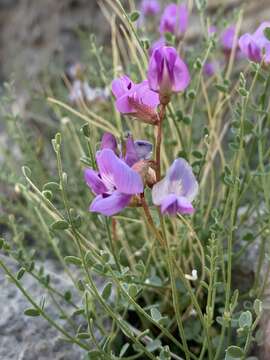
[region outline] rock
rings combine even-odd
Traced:
[[[93,32],[102,39],[104,35],[108,34],[109,26],[106,26],[106,22],[100,11],[96,1],[80,0],[0,0],[0,70],[3,77],[7,78],[12,73],[18,78],[25,80],[30,78],[35,79],[37,75],[56,63],[60,64],[78,61],[81,56],[81,48],[78,30],[87,31],[87,33]]]
[[[63,340],[59,332],[51,326],[46,320],[41,317],[26,317],[23,311],[31,306],[18,289],[3,275],[3,271],[0,268],[0,286],[1,290],[0,295],[1,314],[0,321],[0,360],[47,360],[51,359],[58,360],[82,360],[85,355],[85,351]],[[46,266],[53,274],[52,279],[53,283],[57,273],[57,288],[61,291],[72,290],[73,286],[71,282],[64,273],[60,272],[52,261],[47,261]],[[40,301],[45,292],[43,288],[29,275],[25,274],[21,281],[23,285],[31,294],[36,301]],[[4,261],[14,273],[18,270],[13,261],[8,258],[1,256]],[[53,315],[55,312],[54,308],[50,303],[49,297],[45,306],[47,312]],[[63,327],[68,327],[64,320],[59,321]]]

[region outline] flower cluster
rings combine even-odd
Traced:
[[[166,213],[171,215],[179,213],[184,214],[192,214],[194,209],[191,203],[197,194],[198,185],[191,168],[185,160],[180,158],[175,160],[164,178],[160,181],[160,159],[151,160],[153,146],[149,142],[141,140],[135,142],[131,136],[119,147],[113,134],[105,133],[102,139],[100,148],[96,154],[97,170],[91,169],[85,169],[85,181],[96,196],[90,206],[90,211],[100,213],[107,216],[115,215],[130,205],[141,205],[141,200],[145,187],[152,188],[152,196],[153,204],[159,207],[162,213]],[[184,91],[190,83],[190,77],[188,67],[180,57],[175,48],[162,45],[156,47],[151,56],[147,73],[147,79],[139,83],[135,83],[126,75],[114,80],[112,84],[112,92],[116,100],[116,107],[119,112],[125,115],[129,115],[148,124],[158,126],[160,131],[166,107],[170,100],[173,93]],[[161,145],[157,143],[156,147]]]
[[[161,179],[160,149],[162,134],[162,125],[166,112],[166,108],[171,99],[173,93],[183,92],[191,82],[188,67],[174,47],[167,46],[164,36],[155,43],[150,52],[150,58],[146,79],[139,83],[135,83],[126,75],[112,81],[112,92],[116,101],[116,108],[121,114],[130,116],[142,122],[158,127],[155,152],[156,156],[152,161],[152,144],[144,140],[134,141],[130,135],[124,144],[119,147],[114,135],[106,133],[102,139],[101,146],[96,155],[97,170],[91,169],[85,169],[85,181],[96,196],[90,206],[90,211],[110,216],[118,213],[131,204],[141,206],[145,187],[150,187],[152,191],[152,200],[154,205],[160,208],[161,213],[172,215],[179,213],[184,214],[192,214],[194,210],[192,203],[198,192],[198,185],[190,165],[182,158],[175,159],[171,166],[167,171],[165,177]],[[233,50],[239,58],[240,51],[251,60],[270,64],[270,42],[265,33],[270,24],[265,21],[254,34],[246,34],[237,39],[236,26],[232,25],[225,29],[220,35],[221,48],[227,61]],[[170,4],[166,6],[161,17],[159,30],[161,35],[169,32],[175,35],[176,39],[181,39],[187,28],[189,12],[187,6],[183,4]],[[156,15],[161,9],[157,0],[143,0],[141,7],[144,16]],[[204,72],[211,76],[219,66],[216,62],[209,62],[205,64]],[[217,28],[212,25],[209,29],[209,36],[215,36]]]
[[[161,18],[159,30],[161,34],[163,34],[167,32],[174,34],[177,38],[181,38],[187,30],[189,14],[187,6],[184,4],[179,4],[179,5],[172,3],[167,6],[164,10],[163,14]]]
[[[265,30],[270,29],[270,22],[263,22],[253,34],[247,33],[241,36],[239,40],[239,46],[243,54],[250,60],[259,63],[263,62],[264,65],[270,65],[270,41],[265,34]]]
[[[160,5],[158,1],[156,0],[143,0],[141,4],[141,11],[144,16],[150,16],[157,15],[160,11]]]

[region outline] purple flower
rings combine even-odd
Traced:
[[[125,155],[121,154],[121,156],[128,165],[132,167],[135,164],[141,160],[147,160],[151,158],[153,146],[150,142],[143,140],[141,140],[133,141],[133,137],[129,136],[125,144]]]
[[[241,57],[240,50],[238,45],[238,41],[237,37],[235,40],[236,32],[236,27],[235,25],[231,25],[221,33],[220,39],[223,50],[226,56],[228,57],[230,56],[234,46],[235,46],[236,50],[235,57],[236,55],[236,59],[239,59]]]
[[[192,202],[196,196],[198,192],[198,184],[193,173],[190,165],[183,158],[177,158],[173,163],[167,172],[165,178],[153,186],[152,195],[153,202],[156,206],[160,206],[162,213],[167,213],[170,215],[176,215],[177,213],[184,214],[192,214],[195,210],[192,205]]]
[[[101,143],[100,149],[102,150],[108,148],[106,149],[111,149],[112,151],[116,153],[117,151],[117,143],[116,139],[113,134],[109,133],[105,132],[107,133],[104,133],[102,138]]]
[[[247,33],[241,36],[239,40],[239,46],[242,53],[250,60],[259,63],[263,60],[265,65],[270,64],[270,42],[263,33],[266,28],[270,28],[270,22],[263,22],[256,31],[252,34]]]
[[[160,93],[161,95],[168,96],[173,92],[177,92],[182,91],[187,87],[190,81],[190,77],[188,68],[184,62],[179,56],[177,52],[174,47],[161,46],[154,51],[151,57],[149,65],[148,74],[148,80],[150,88],[155,91]]]
[[[85,181],[92,191],[96,196],[91,205],[89,210],[92,212],[98,212],[108,216],[114,215],[124,209],[129,203],[133,195],[143,192],[143,180],[139,173],[135,171],[132,167],[144,160],[148,160],[151,156],[153,147],[150,142],[142,140],[133,141],[133,137],[129,136],[124,144],[124,148],[119,150],[115,137],[110,133],[104,133],[102,138],[100,150],[97,152],[96,157],[98,168],[98,172],[88,168],[84,173]]]
[[[205,75],[210,77],[216,74],[218,70],[218,68],[219,66],[217,62],[213,61],[209,62],[206,62],[203,68],[203,71]]]
[[[158,1],[156,0],[143,0],[141,4],[141,11],[144,16],[150,16],[157,15],[160,11],[160,5]]]
[[[138,84],[134,84],[127,76],[123,76],[122,78],[116,79],[112,82],[112,91],[116,99],[116,106],[118,111],[124,114],[129,114],[147,123],[156,124],[158,117],[157,112],[157,108],[160,102],[158,95],[154,91],[150,90],[149,85],[147,80],[144,81]]]
[[[132,136],[129,134],[122,148],[118,149],[117,141],[113,134],[105,132],[103,135],[101,142],[100,150],[106,149],[110,149],[118,156],[123,160],[124,160],[127,165],[131,167],[137,162],[141,160],[148,160],[151,158],[153,147],[152,143],[145,140],[138,140],[134,141]]]
[[[141,176],[125,163],[124,161],[117,157],[113,150],[106,148],[96,153],[96,159],[98,168],[98,172],[91,169],[86,169],[84,174],[86,182],[96,196],[92,202],[89,209],[92,212],[97,212],[107,216],[111,216],[120,212],[128,205],[133,195],[138,194],[143,192],[143,182]]]
[[[222,46],[224,50],[229,52],[232,50],[233,46],[234,39],[235,35],[236,28],[235,25],[231,25],[231,26],[224,30],[222,33],[220,38]]]
[[[217,27],[214,25],[210,25],[212,26],[209,26],[208,30],[208,34],[209,36],[215,34],[217,31]]]
[[[188,20],[189,14],[187,6],[183,4],[179,5],[172,3],[165,8],[165,9],[161,18],[159,30],[161,34],[163,34],[167,32],[169,32],[173,34],[178,37],[182,36],[185,32],[187,28],[188,24]]]

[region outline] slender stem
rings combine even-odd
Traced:
[[[181,340],[182,340],[186,360],[190,360],[190,354],[187,343],[184,330],[183,321],[180,312],[179,295],[177,291],[176,285],[176,281],[174,269],[173,260],[172,254],[170,249],[170,245],[166,236],[166,234],[164,220],[163,216],[160,213],[160,218],[163,235],[165,242],[166,256],[168,264],[170,276],[172,293],[174,309],[177,323]]]
[[[156,173],[157,181],[159,181],[161,176],[161,152],[162,134],[162,126],[166,110],[166,105],[161,104],[161,109],[160,109],[158,126],[157,130],[156,145],[156,162],[157,168]]]
[[[155,225],[152,217],[148,206],[145,200],[144,195],[145,194],[141,194],[141,202],[143,209],[144,210],[147,221],[151,229],[154,233],[156,237],[162,246],[164,246],[164,242],[163,238],[160,233],[158,229],[157,229]]]
[[[113,242],[111,233],[109,225],[109,220],[106,216],[105,219],[105,220],[107,232],[110,246],[110,249],[112,253],[116,266],[119,272],[120,270],[121,272],[121,268],[115,251],[115,247]]]

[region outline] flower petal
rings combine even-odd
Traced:
[[[255,40],[252,35],[248,34],[245,34],[241,36],[238,43],[239,43],[239,46],[242,53],[252,61],[259,62],[261,62],[262,58],[261,50],[259,46],[257,45]]]
[[[111,216],[116,214],[120,212],[129,204],[131,197],[131,195],[126,195],[115,191],[112,195],[105,197],[101,195],[97,196],[93,201],[90,206],[89,211],[93,212],[97,212],[102,214],[106,216]]]
[[[167,46],[162,46],[155,49],[152,55],[149,63],[148,74],[147,73],[150,88],[154,91],[157,91],[163,94],[169,94],[172,92],[176,92],[184,90],[188,85],[190,81],[190,76],[189,71],[187,66],[184,62],[179,56],[175,48]]]
[[[129,97],[132,96],[131,92],[129,91],[127,92],[116,100],[116,107],[119,112],[123,114],[131,114],[136,112],[136,111],[132,105],[131,105],[129,101]]]
[[[97,172],[91,169],[85,169],[84,174],[84,178],[87,184],[95,194],[101,194],[107,192],[107,188],[106,187],[99,176]]]
[[[192,205],[190,201],[185,197],[181,197],[181,196],[177,198],[178,212],[182,214],[191,214],[195,212],[195,210]]]
[[[225,50],[232,50],[233,46],[234,39],[235,35],[236,28],[235,25],[231,25],[222,32],[220,40],[222,45]]]
[[[156,0],[143,0],[141,4],[141,10],[143,15],[145,16],[149,16],[158,14],[160,10],[160,5],[158,1]]]
[[[149,87],[149,84],[147,80],[135,85],[132,91],[133,93],[133,98],[137,100],[138,102],[147,106],[151,108],[156,109],[157,107],[160,103],[159,96],[156,92],[152,91]]]
[[[129,136],[126,141],[126,147],[125,162],[128,166],[132,167],[139,159],[137,154],[135,144],[133,140],[132,136]]]
[[[117,79],[113,80],[112,85],[112,91],[115,97],[118,98],[122,96],[134,86],[132,85],[134,85],[132,81],[128,76],[125,75]]]
[[[117,148],[117,143],[116,139],[113,134],[105,132],[102,138],[101,145],[101,150],[106,148],[110,149],[115,152],[116,152]]]
[[[137,194],[143,192],[143,183],[140,175],[133,170],[123,161],[116,156],[112,150],[108,149],[104,149],[97,154],[97,162],[101,176],[107,186],[107,182],[114,185],[118,191],[127,194]]]
[[[152,199],[153,203],[157,206],[161,205],[162,201],[169,195],[169,187],[170,185],[168,177],[165,177],[165,178],[154,185],[152,189]]]
[[[135,147],[137,155],[139,160],[148,160],[151,158],[152,154],[153,147],[152,143],[144,140],[138,140],[134,142],[135,146]]]
[[[176,159],[168,170],[166,175],[169,179],[169,192],[174,193],[179,196],[184,196],[191,202],[196,196],[198,192],[198,184],[194,175],[191,167],[184,158],[181,158]]]
[[[163,200],[161,204],[161,211],[164,215],[164,213],[168,213],[170,215],[176,215],[178,211],[178,205],[177,196],[173,194],[168,194]]]
[[[189,71],[186,64],[185,64],[178,56],[175,65],[173,74],[174,76],[174,80],[173,91],[182,91],[186,89],[190,82],[190,76]]]
[[[159,29],[160,33],[163,33],[170,32],[178,36],[182,34],[186,31],[188,24],[188,19],[189,15],[187,6],[184,4],[179,5],[175,4],[169,4],[165,9],[161,18],[161,20]]]

